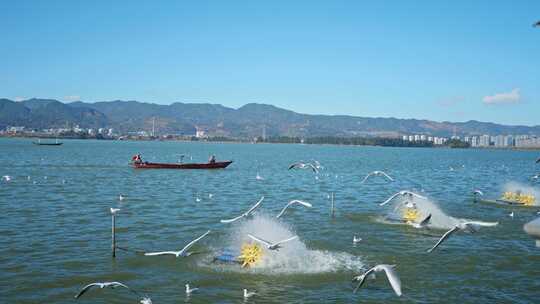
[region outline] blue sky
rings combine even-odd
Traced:
[[[123,99],[169,104],[173,102],[203,102],[218,103],[235,108],[251,102],[266,103],[304,113],[330,114],[460,121],[473,119],[511,124],[540,124],[540,29],[531,26],[540,19],[540,1],[403,1],[251,1],[77,1],[0,1],[0,97],[15,99],[37,97],[91,101]]]

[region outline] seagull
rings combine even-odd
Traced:
[[[353,244],[356,244],[360,242],[361,240],[362,242],[362,238],[360,238],[355,235],[353,237]]]
[[[402,296],[401,286],[401,282],[394,270],[395,265],[380,264],[370,269],[363,274],[353,278],[353,282],[359,281],[359,283],[353,292],[356,293],[359,288],[363,285],[367,276],[373,272],[379,272],[384,271],[394,291],[398,296]]]
[[[7,182],[11,181],[12,177],[8,175],[4,175],[6,176],[2,176],[2,180]]]
[[[124,195],[120,194],[118,198],[120,202],[121,201],[122,201],[126,199],[126,197]]]
[[[213,194],[211,193],[208,194],[209,199],[212,199],[213,198]]]
[[[373,171],[365,176],[365,178],[360,182],[363,183],[370,177],[373,176],[383,176],[387,178],[388,180],[393,181],[395,180],[383,171]]]
[[[256,237],[250,234],[248,234],[249,237],[254,240],[265,245],[267,249],[272,250],[279,250],[279,248],[282,248],[281,244],[295,239],[299,237],[298,236],[294,236],[290,238],[274,243],[271,243],[267,241]]]
[[[289,207],[294,204],[299,204],[309,208],[313,207],[312,206],[310,203],[299,200],[292,200],[286,205],[276,217],[276,218],[280,218]]]
[[[469,222],[463,222],[456,225],[445,233],[432,248],[431,248],[426,252],[430,253],[435,250],[438,246],[455,232],[459,230],[467,230],[470,232],[476,232],[479,227],[492,227],[498,225],[498,222],[476,222],[473,221]]]
[[[80,297],[90,289],[96,286],[101,288],[102,289],[108,287],[113,288],[113,289],[117,287],[123,287],[127,289],[136,294],[138,294],[136,292],[127,286],[119,282],[97,282],[86,285],[82,288],[76,296],[75,294],[75,299],[77,299]]]
[[[473,191],[473,195],[478,195],[482,196],[484,195],[482,191],[478,189],[476,189]]]
[[[413,223],[411,224],[413,227],[418,229],[426,227],[429,223],[431,219],[432,215],[430,214],[423,219],[423,220],[418,223]]]
[[[540,173],[538,174],[537,174],[531,177],[532,179],[537,180],[540,178]]]
[[[199,290],[199,288],[190,288],[190,285],[189,284],[185,284],[185,290],[187,295],[191,295],[192,292]]]
[[[122,209],[116,208],[110,208],[110,212],[113,216],[114,215],[119,211]]]
[[[230,223],[238,220],[244,217],[246,217],[250,215],[261,203],[264,199],[264,195],[260,200],[247,211],[239,216],[232,219],[222,220],[219,221],[222,223]]]
[[[141,299],[140,303],[143,304],[152,304],[152,300],[148,297],[145,297]]]
[[[209,230],[206,232],[186,245],[182,250],[178,251],[172,251],[156,252],[146,253],[143,255],[148,256],[167,255],[167,254],[171,255],[175,255],[178,259],[179,256],[186,257],[187,257],[194,253],[186,251],[188,250],[197,242],[206,236],[212,231]]]
[[[422,196],[407,190],[403,190],[397,193],[396,193],[389,198],[385,201],[384,202],[379,204],[381,206],[385,205],[399,195],[405,196],[406,195],[412,196],[423,199],[427,199],[426,197]]]
[[[264,180],[264,179],[257,171],[256,180]]]
[[[201,198],[197,196],[196,198],[196,202],[201,202]]]
[[[288,170],[290,170],[294,168],[303,169],[313,169],[311,170],[315,173],[318,173],[319,171],[316,166],[311,163],[307,163],[299,162],[297,163],[291,164],[288,168]]]
[[[255,295],[256,295],[256,292],[248,292],[248,290],[247,289],[243,289],[243,294],[245,299],[246,299]]]
[[[509,215],[509,217],[514,218],[514,212],[512,211]]]
[[[533,27],[540,27],[540,21],[539,21],[535,23],[534,22]],[[540,157],[536,162],[538,162],[536,163],[540,162]]]

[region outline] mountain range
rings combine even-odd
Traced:
[[[112,128],[121,133],[125,133],[144,130],[150,131],[154,123],[158,134],[176,134],[193,135],[197,129],[205,130],[210,136],[222,136],[240,138],[249,138],[262,135],[271,136],[315,137],[321,136],[361,137],[370,136],[394,137],[406,134],[423,134],[436,136],[498,134],[540,134],[540,126],[511,126],[473,120],[465,122],[438,122],[427,120],[388,118],[375,118],[340,115],[317,115],[303,114],[265,104],[250,103],[236,109],[217,104],[201,103],[173,103],[169,105],[163,105],[133,101],[77,102],[65,103],[52,99],[34,99],[15,101],[7,99],[0,99],[0,128],[11,126],[23,126],[36,129],[51,128],[63,128],[78,125],[82,128],[98,128],[103,127]]]

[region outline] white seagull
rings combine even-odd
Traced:
[[[476,232],[479,227],[492,227],[498,225],[498,222],[479,222],[471,221],[469,222],[463,222],[456,225],[445,233],[432,248],[431,248],[426,252],[430,253],[435,250],[438,246],[448,238],[455,232],[459,230],[466,230],[470,232]]]
[[[145,297],[141,299],[140,302],[142,304],[152,304],[152,300],[148,297]]]
[[[353,244],[356,244],[360,242],[361,240],[362,242],[362,238],[360,238],[355,235],[353,237]]]
[[[12,177],[8,175],[4,175],[6,176],[2,176],[2,180],[7,182],[11,181]]]
[[[224,220],[220,220],[221,223],[230,223],[238,220],[245,217],[249,216],[261,203],[264,199],[264,195],[257,203],[253,205],[250,209],[239,216],[231,219]]]
[[[190,285],[189,284],[185,284],[185,291],[187,295],[191,295],[192,292],[199,290],[199,288],[190,288]]]
[[[318,173],[319,171],[316,166],[311,163],[307,163],[299,162],[297,163],[291,164],[288,168],[288,170],[290,170],[294,168],[303,169],[313,169],[311,170],[315,173]]]
[[[514,218],[514,212],[512,211],[509,215],[509,217]]]
[[[312,206],[313,205],[309,203],[304,201],[298,200],[292,200],[286,205],[276,217],[276,218],[280,218],[289,207],[294,204],[299,204],[304,206],[305,207],[311,208]]]
[[[264,180],[264,179],[257,171],[256,180]]]
[[[121,287],[125,288],[136,294],[138,294],[136,292],[127,286],[119,282],[97,282],[86,285],[82,288],[76,296],[75,294],[75,299],[77,299],[80,297],[90,289],[97,286],[98,287],[102,289],[108,287],[112,288]]]
[[[116,208],[110,208],[110,212],[113,216],[114,215],[119,211],[122,209]]]
[[[396,197],[400,195],[403,196],[407,195],[423,199],[428,199],[425,197],[410,191],[406,190],[399,191],[401,192],[396,193],[390,197],[385,201],[379,204],[381,206],[385,205],[395,198]]]
[[[379,272],[384,271],[390,284],[394,291],[398,296],[402,296],[401,286],[401,282],[394,270],[395,265],[380,264],[370,269],[363,274],[353,278],[353,282],[359,281],[359,283],[353,292],[356,293],[359,288],[363,285],[367,276],[373,272]]]
[[[247,289],[243,289],[243,295],[245,299],[246,299],[255,295],[256,295],[256,292],[248,292],[248,290]]]
[[[126,198],[124,195],[120,194],[118,198],[120,202],[121,201],[124,201]]]
[[[473,191],[473,195],[476,195],[474,196],[478,195],[482,196],[484,195],[482,191],[478,189],[476,189]]]
[[[294,236],[290,238],[278,242],[272,243],[254,236],[250,234],[247,236],[254,240],[265,245],[267,249],[272,250],[279,250],[279,248],[282,248],[281,244],[288,242],[297,238],[298,238],[298,236]]]
[[[365,178],[360,182],[363,183],[370,177],[373,176],[383,176],[387,178],[388,180],[393,181],[395,180],[386,173],[382,171],[373,171],[365,176]]]
[[[194,253],[186,251],[188,250],[197,242],[206,236],[212,231],[209,230],[206,232],[186,245],[182,250],[178,251],[172,251],[156,252],[146,253],[143,255],[148,256],[167,255],[167,254],[171,255],[175,255],[177,257],[181,256],[183,257],[187,257]]]

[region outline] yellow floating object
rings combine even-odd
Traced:
[[[509,192],[509,191],[503,193],[502,198],[504,200],[515,202],[528,206],[531,206],[535,204],[536,199],[534,195],[526,194],[522,194],[519,192]]]
[[[241,255],[237,258],[242,261],[242,267],[251,267],[261,259],[263,251],[259,245],[255,243],[251,244],[247,243],[241,246]]]
[[[419,214],[418,210],[410,208],[406,208],[403,214],[403,219],[408,222],[415,222],[417,219],[419,215]]]

